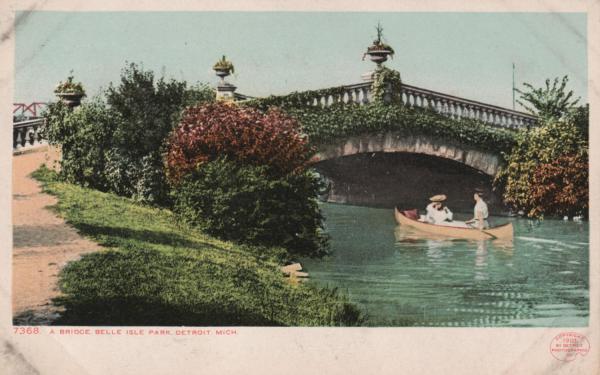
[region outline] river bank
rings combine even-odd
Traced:
[[[52,324],[69,325],[181,325],[199,326],[226,325],[308,326],[356,325],[361,323],[361,314],[343,295],[332,290],[305,284],[293,285],[284,277],[280,268],[282,256],[281,250],[259,247],[242,246],[218,240],[175,221],[173,214],[168,210],[137,204],[132,200],[58,181],[55,174],[47,169],[40,169],[33,176],[42,183],[44,191],[56,197],[58,203],[52,208],[82,235],[102,246],[102,250],[85,256],[62,269],[58,279],[62,294],[54,300],[56,306],[65,310]]]

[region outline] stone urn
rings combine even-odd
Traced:
[[[394,52],[391,50],[385,47],[381,47],[374,45],[369,48],[369,50],[365,54],[369,56],[370,60],[378,65],[380,65],[386,61],[387,61],[388,57],[389,56],[393,56]],[[372,49],[371,48],[371,47],[376,47]]]
[[[86,95],[82,92],[59,92],[55,94],[61,99],[61,101],[64,103],[70,108],[78,107],[81,103],[82,98]]]
[[[217,76],[221,78],[221,80],[225,80],[223,79],[231,74],[230,69],[224,68],[215,67],[214,69]]]
[[[213,65],[213,69],[218,77],[220,77],[222,83],[223,81],[224,83],[224,78],[228,76],[232,73],[234,72],[234,68],[233,64],[229,61],[227,60],[225,55],[223,55],[222,58]]]
[[[375,63],[379,66],[387,60],[389,56],[393,57],[394,53],[394,49],[383,41],[383,29],[379,23],[376,28],[377,32],[377,38],[373,41],[372,45],[367,48],[367,52],[364,54],[363,58],[364,60],[364,56],[368,55],[371,61]]]

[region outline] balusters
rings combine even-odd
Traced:
[[[423,107],[423,98],[422,94],[418,93],[416,93],[416,98],[415,103],[417,107]]]
[[[29,121],[25,123],[17,123],[13,128],[13,150],[18,150],[35,146],[45,143],[43,137],[43,131],[45,123],[46,122],[42,119],[35,121]]]
[[[410,102],[411,92],[409,91],[404,91],[403,94],[403,103],[406,107],[410,107]]]
[[[428,95],[424,94],[422,96],[422,108],[429,108],[430,102],[430,97]]]
[[[368,104],[369,102],[369,90],[367,87],[363,87],[361,88],[362,96],[362,104]]]
[[[482,116],[481,120],[485,123],[488,123],[488,117],[489,113],[487,109],[484,108],[482,111]]]
[[[455,102],[453,101],[449,101],[448,104],[448,114],[450,118],[455,119]]]
[[[21,128],[17,128],[13,130],[13,139],[14,137],[13,145],[13,149],[20,149],[22,146],[21,141],[22,143],[21,132]]]

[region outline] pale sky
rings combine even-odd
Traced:
[[[16,65],[15,102],[52,101],[54,86],[73,70],[76,79],[82,81],[90,97],[112,82],[118,82],[120,72],[127,62],[137,62],[157,75],[216,85],[217,78],[210,67],[224,54],[235,64],[236,74],[229,80],[238,86],[238,92],[254,96],[260,96],[358,83],[362,74],[375,68],[373,63],[361,60],[363,53],[376,35],[375,26],[381,21],[386,41],[396,49],[396,56],[385,65],[400,71],[403,81],[409,84],[506,107],[512,107],[512,62],[516,64],[517,88],[524,81],[540,87],[546,78],[569,76],[569,87],[587,103],[586,15],[581,13],[435,13],[217,12],[30,12],[16,26]]]

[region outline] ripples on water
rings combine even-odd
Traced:
[[[367,313],[370,325],[383,326],[508,326],[563,327],[587,326],[588,322],[589,298],[589,276],[588,272],[589,222],[565,222],[556,220],[534,221],[522,219],[496,218],[492,224],[512,220],[515,230],[515,239],[510,242],[460,240],[444,238],[424,237],[418,232],[396,225],[392,210],[328,204],[323,204],[323,209],[326,219],[326,228],[330,235],[333,254],[324,260],[302,260],[310,275],[310,282],[337,288],[344,292]]]

